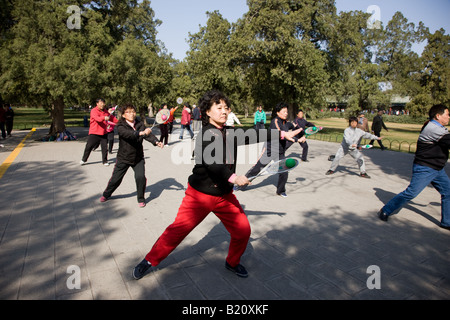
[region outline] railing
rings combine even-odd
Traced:
[[[403,152],[411,153],[415,153],[417,149],[417,142],[412,143],[405,141],[393,140],[385,138],[382,142],[384,146],[388,147],[389,150]],[[340,143],[343,138],[343,134],[327,134],[319,133],[309,137],[309,139],[328,142]],[[370,139],[362,139],[361,144],[365,145],[370,143]],[[374,145],[375,148],[380,145],[375,140]]]

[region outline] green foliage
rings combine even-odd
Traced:
[[[217,11],[204,13],[208,16],[207,24],[188,37],[190,48],[185,61],[175,61],[157,38],[157,28],[162,22],[158,20],[149,0],[67,0],[37,1],[16,0],[0,2],[0,98],[14,104],[45,107],[52,116],[53,131],[64,128],[64,106],[92,104],[96,98],[101,97],[114,104],[132,103],[141,108],[151,105],[157,109],[162,102],[174,106],[178,96],[194,105],[203,93],[214,88],[224,91],[231,99],[234,111],[239,114],[251,115],[259,104],[268,112],[280,101],[288,102],[291,115],[300,107],[313,116],[321,117],[319,110],[326,106],[327,100],[346,101],[348,105],[346,115],[390,105],[391,96],[409,96],[412,102],[407,107],[411,112],[412,118],[420,121],[434,103],[450,103],[450,82],[449,35],[442,29],[433,34],[420,22],[417,27],[398,11],[384,27],[372,28],[367,22],[371,14],[359,11],[342,12],[337,14],[334,0],[247,0],[248,10],[237,22],[230,23]],[[67,11],[70,5],[81,9],[80,28],[70,29],[67,24],[72,13]],[[413,44],[427,40],[428,44],[421,57],[411,50]],[[380,90],[380,83],[390,84],[390,90]]]
[[[450,102],[450,36],[445,34],[445,30],[441,29],[432,34],[428,34],[428,43],[422,55],[421,60],[422,68],[418,76],[420,86],[418,92],[413,98],[411,102],[407,107],[411,109],[411,114],[416,117],[427,113],[431,106],[435,104],[444,104],[448,106]]]
[[[123,1],[75,1],[69,0],[35,1],[15,0],[10,12],[15,24],[3,33],[5,39],[0,50],[2,57],[0,83],[2,97],[7,100],[32,106],[43,106],[51,112],[53,121],[52,133],[64,130],[64,106],[92,104],[96,98],[103,97],[107,100],[121,102],[125,101],[145,105],[154,97],[163,94],[170,85],[172,71],[170,70],[169,59],[161,53],[156,37],[156,27],[161,23],[154,19],[154,13],[148,0],[142,1],[133,0]],[[72,13],[67,9],[74,4],[84,11],[80,15],[80,29],[68,28],[68,19]]]

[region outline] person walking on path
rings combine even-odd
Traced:
[[[266,114],[261,105],[257,108],[257,111],[255,112],[254,121],[255,128],[256,130],[265,129],[266,119]]]
[[[105,109],[105,99],[98,99],[96,102],[96,107],[92,109],[90,116],[90,126],[88,139],[86,145],[82,159],[80,162],[81,165],[85,165],[91,153],[100,143],[101,147],[102,157],[102,162],[104,166],[109,166],[108,160],[107,137],[107,127],[109,122],[117,123],[119,121]]]
[[[381,131],[383,127],[387,132],[388,130],[388,129],[385,124],[382,117],[384,112],[383,110],[379,110],[376,116],[374,117],[372,125],[372,131],[374,135],[379,136],[381,135]],[[387,149],[383,144],[381,140],[378,140],[378,142],[382,151],[386,150]],[[370,145],[374,146],[374,140],[370,141]]]
[[[152,134],[150,128],[146,128],[144,123],[136,119],[136,108],[132,105],[125,105],[121,111],[122,117],[117,126],[119,137],[119,147],[117,155],[117,159],[112,176],[99,202],[107,202],[113,193],[120,185],[126,173],[130,167],[134,169],[138,203],[141,208],[146,207],[145,196],[146,183],[145,170],[145,163],[143,145],[144,138],[155,146],[163,148],[164,145],[158,141],[157,137]]]
[[[359,167],[360,172],[360,176],[364,178],[371,178],[366,172],[365,163],[362,153],[358,150],[359,141],[363,138],[377,140],[382,138],[373,135],[358,128],[357,129],[358,119],[355,117],[350,117],[349,122],[349,127],[344,131],[344,135],[343,140],[340,147],[337,152],[329,170],[326,173],[326,175],[330,175],[334,174],[338,166],[340,161],[345,155],[350,154],[356,161]]]
[[[250,237],[251,229],[247,216],[233,192],[233,185],[244,186],[250,183],[247,177],[235,175],[238,144],[234,140],[235,129],[224,126],[227,119],[227,108],[230,104],[228,98],[222,93],[218,91],[209,91],[201,98],[199,105],[202,116],[202,136],[197,139],[195,148],[196,158],[196,164],[190,177],[187,190],[174,222],[166,229],[153,246],[151,250],[145,257],[133,270],[132,275],[137,280],[141,279],[152,266],[156,267],[181,243],[186,236],[212,212],[218,217],[225,226],[231,236],[228,254],[224,267],[240,277],[248,277],[248,272],[240,263],[241,257],[245,251]],[[292,138],[292,133],[286,133],[286,137]]]
[[[182,140],[183,138],[185,128],[186,130],[187,128],[192,140],[194,137],[194,133],[192,132],[191,125],[191,111],[190,107],[188,103],[185,103],[182,111],[181,124],[181,130],[179,139]]]
[[[378,213],[378,217],[383,221],[387,222],[389,217],[393,215],[407,203],[415,198],[430,184],[441,194],[441,220],[440,227],[450,230],[450,180],[444,169],[449,159],[450,135],[446,127],[449,123],[450,118],[448,106],[440,104],[432,107],[429,112],[429,116],[430,120],[424,125],[418,138],[417,149],[414,160],[412,177],[409,185],[406,190],[397,195],[388,202]]]

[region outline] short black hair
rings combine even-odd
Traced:
[[[96,105],[100,102],[106,103],[106,102],[103,98],[99,98],[95,101]]]
[[[274,108],[272,111],[272,119],[276,117],[278,112],[280,112],[282,109],[287,108],[290,106],[285,102],[279,102]]]
[[[225,94],[218,90],[213,90],[206,92],[203,96],[199,101],[198,105],[200,109],[201,112],[202,122],[203,125],[208,125],[209,123],[209,117],[207,113],[211,108],[213,104],[218,104],[222,101],[224,101],[227,106],[231,105],[229,100],[227,96]]]
[[[352,117],[349,118],[349,127],[353,121],[358,122],[358,121],[357,117],[352,116]]]
[[[442,104],[437,104],[432,107],[429,112],[429,119],[432,120],[436,119],[436,116],[439,115],[443,115],[448,108],[448,107]]]

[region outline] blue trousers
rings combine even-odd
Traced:
[[[430,184],[441,194],[441,226],[450,227],[450,180],[444,169],[440,170],[436,170],[425,166],[414,164],[412,178],[410,184],[407,189],[390,200],[382,209],[387,215],[392,215],[397,210],[403,207],[407,202],[412,200],[415,198]]]

